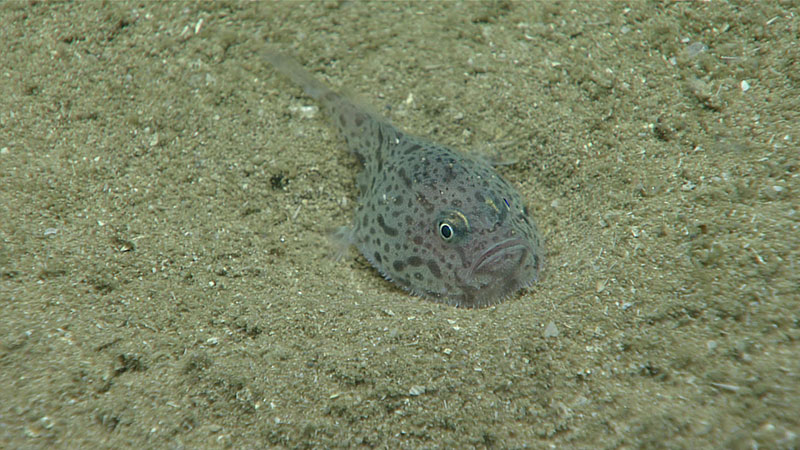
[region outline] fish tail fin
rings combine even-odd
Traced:
[[[334,94],[334,91],[313,75],[306,70],[296,61],[291,57],[272,51],[265,52],[265,58],[274,68],[293,81],[302,87],[305,93],[316,100],[320,100],[327,95]]]

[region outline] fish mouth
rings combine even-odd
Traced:
[[[511,276],[522,267],[524,262],[526,261],[531,250],[526,241],[520,238],[510,238],[492,245],[481,254],[471,267],[469,273],[472,275],[489,272],[507,272],[506,275]],[[508,260],[509,256],[513,259]]]

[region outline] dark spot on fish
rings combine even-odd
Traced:
[[[432,214],[434,210],[434,205],[430,202],[422,194],[418,193],[417,196],[417,201],[425,210],[428,214]],[[415,207],[415,213],[418,213],[418,211]]]
[[[375,252],[373,255],[374,260],[379,263],[383,262],[382,261],[382,258],[380,254],[381,253]]]
[[[448,164],[445,168],[444,181],[445,183],[449,183],[457,176],[456,172],[453,168],[453,164]]]
[[[433,260],[428,260],[427,262],[427,266],[432,275],[438,279],[441,279],[442,274],[439,265]]]
[[[421,265],[422,265],[422,259],[416,256],[411,256],[413,257],[410,257],[406,260],[407,264],[413,267],[417,267]]]
[[[423,245],[423,240],[421,236],[415,236],[413,239],[414,244],[418,245],[419,246]]]
[[[393,236],[391,237],[397,236],[398,232],[396,228],[391,227],[385,223],[383,216],[379,214],[377,217],[377,222],[378,224],[388,236]]]
[[[464,247],[456,247],[455,250],[461,262],[462,268],[467,268],[470,266],[470,262],[466,256]],[[477,248],[473,250],[476,255],[481,254],[484,248]]]
[[[398,260],[397,260],[395,261],[394,261],[392,266],[396,271],[401,272],[405,270],[405,265],[402,261]]]
[[[412,184],[412,180],[408,177],[404,168],[400,168],[398,171],[398,175],[404,183],[405,184],[407,188],[411,188]]]

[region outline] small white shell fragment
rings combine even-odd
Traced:
[[[740,86],[742,91],[745,92],[749,90],[750,89],[750,85],[748,81],[746,80],[742,80]]]
[[[316,117],[319,110],[318,106],[290,106],[289,109],[292,113],[299,115],[302,119],[310,119]]]
[[[559,335],[559,331],[556,325],[553,321],[550,321],[547,325],[544,332],[544,337],[547,338],[551,338],[558,337]]]
[[[708,50],[708,46],[701,42],[694,42],[687,47],[686,50],[687,53],[690,58],[693,58]]]
[[[412,396],[418,396],[425,393],[427,389],[423,386],[417,385],[410,387],[409,394]]]

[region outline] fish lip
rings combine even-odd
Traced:
[[[486,268],[486,266],[497,261],[501,256],[510,252],[521,252],[521,256],[518,261],[524,261],[530,251],[529,246],[524,239],[518,238],[511,238],[498,242],[484,251],[474,263],[470,269],[470,274],[474,274]]]

